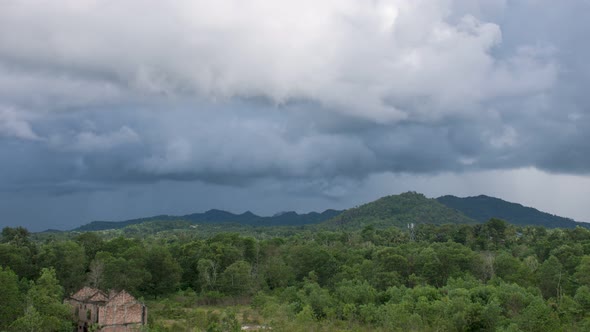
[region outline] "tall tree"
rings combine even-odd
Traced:
[[[21,296],[18,283],[18,277],[13,271],[8,268],[5,269],[0,266],[0,331],[6,330],[12,321],[13,322],[21,314],[23,309]]]
[[[160,246],[155,246],[148,251],[146,262],[146,270],[151,274],[151,279],[143,285],[144,290],[150,295],[157,296],[166,294],[176,290],[181,278],[181,269],[179,264],[173,258],[167,248]]]
[[[545,298],[555,297],[559,298],[563,291],[563,285],[565,281],[568,277],[561,264],[558,259],[554,256],[550,256],[538,269],[539,287],[542,293]]]
[[[244,295],[251,291],[252,283],[252,267],[247,261],[237,261],[226,268],[220,276],[221,291],[229,295]]]
[[[151,275],[145,268],[145,263],[141,256],[134,259],[126,259],[122,257],[113,257],[109,252],[99,252],[91,265],[92,269],[89,274],[89,281],[91,277],[97,283],[100,289],[111,289],[120,290],[124,289],[133,294],[137,294],[142,285],[151,279]],[[102,273],[99,274],[98,269],[102,269]]]
[[[88,261],[91,261],[95,256],[98,251],[102,250],[103,246],[104,246],[104,242],[100,236],[94,232],[85,232],[75,237],[74,239],[77,243],[83,247]]]
[[[589,286],[590,288],[590,255],[586,255],[581,258],[580,262],[576,268],[576,271],[574,275],[576,282],[580,285]]]
[[[73,241],[57,241],[45,245],[41,248],[40,259],[44,267],[54,267],[58,278],[68,294],[80,288],[85,280],[85,275],[87,268],[87,263],[85,251],[79,244]]]
[[[20,226],[15,228],[7,227],[3,228],[1,235],[2,235],[1,242],[6,243],[11,243],[18,246],[25,246],[30,244],[29,235],[30,237],[30,232],[25,228]]]
[[[0,261],[3,266],[10,267],[20,278],[34,278],[38,271],[35,262],[35,255],[31,248],[26,246],[19,246],[9,243],[0,243]]]
[[[71,312],[70,307],[62,302],[63,296],[63,289],[60,285],[57,279],[55,269],[43,268],[40,276],[27,293],[26,300],[26,306],[24,315],[19,318],[11,325],[11,329],[18,331],[44,332],[47,331],[71,331],[73,327],[73,323],[71,320]]]

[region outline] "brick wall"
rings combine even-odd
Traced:
[[[139,331],[142,325],[147,323],[147,308],[124,290],[118,293],[110,292],[108,301],[92,302],[87,302],[89,298],[85,301],[74,298],[70,298],[67,302],[72,306],[74,315],[78,322],[78,331],[81,331],[85,322],[89,324],[97,323],[102,327],[101,332],[124,332]],[[80,299],[87,295],[84,289],[76,293]],[[98,294],[102,297],[92,296],[92,299],[96,299],[100,300],[107,296]]]
[[[124,305],[110,304],[99,308],[99,324],[104,326],[107,325],[123,324],[128,323],[136,323],[140,324],[143,323],[143,305],[139,303],[129,303]]]
[[[125,331],[135,331],[139,329],[141,325],[146,323],[147,319],[147,311],[144,306],[140,303],[132,296],[123,290],[122,292],[112,297],[107,304],[99,308],[99,324],[103,327],[102,331],[106,332]]]

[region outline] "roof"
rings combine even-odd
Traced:
[[[119,291],[121,292],[116,293],[112,292],[109,295],[108,303],[114,303],[118,305],[120,305],[133,302],[138,302],[137,299],[130,294],[124,290]]]
[[[77,292],[69,297],[80,302],[104,302],[109,300],[106,294],[100,290],[96,288],[85,286]]]
[[[93,302],[104,302],[108,301],[108,299],[106,295],[101,291],[99,291],[97,292],[86,300],[86,301]]]
[[[124,290],[118,291],[110,290],[108,295],[98,289],[86,286],[77,292],[69,297],[80,302],[100,302],[113,303],[119,305],[134,302],[138,302],[136,298]]]

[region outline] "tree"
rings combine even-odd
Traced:
[[[433,285],[442,286],[444,282],[445,275],[442,275],[443,268],[444,268],[437,254],[433,248],[427,247],[420,252],[417,258],[417,264],[418,270],[421,276],[425,278],[429,284]]]
[[[281,256],[275,257],[270,257],[266,263],[263,268],[263,272],[265,279],[266,284],[272,289],[281,287],[285,287],[291,284],[294,279],[294,274],[292,268],[285,263]]]
[[[34,253],[30,247],[23,246],[19,246],[9,243],[0,243],[0,261],[4,267],[8,267],[18,275],[19,277],[32,278],[37,274],[37,269],[34,263]]]
[[[133,294],[138,292],[143,283],[152,278],[150,273],[145,270],[145,263],[140,256],[133,260],[128,260],[122,257],[113,257],[110,253],[102,252],[98,252],[92,266],[93,270],[90,271],[89,278],[93,278],[98,284],[99,288],[106,289],[113,289],[120,290],[124,289]],[[98,274],[101,267],[102,264],[102,274]]]
[[[530,305],[525,308],[518,319],[519,327],[524,331],[536,332],[541,331],[558,331],[558,322],[559,320],[555,313],[539,298],[535,298]]]
[[[33,332],[50,331],[67,331],[72,330],[71,312],[70,307],[62,302],[63,294],[63,289],[59,284],[57,279],[55,269],[43,268],[40,276],[27,293],[26,300],[26,306],[24,315],[16,320],[10,327],[17,331],[29,331]]]
[[[494,260],[494,271],[497,276],[508,282],[517,282],[521,281],[519,272],[522,266],[521,262],[510,254],[506,252],[501,252]]]
[[[539,287],[542,293],[545,298],[555,297],[558,298],[562,294],[563,284],[566,279],[567,281],[567,276],[563,269],[561,264],[558,259],[554,256],[550,256],[540,267],[538,271],[539,281]]]
[[[293,268],[296,279],[301,281],[313,271],[317,274],[319,284],[323,286],[328,284],[329,280],[333,277],[337,269],[338,263],[330,252],[320,246],[308,244],[303,246],[299,245],[290,248],[290,254],[288,257],[288,264]]]
[[[581,258],[580,262],[576,268],[576,273],[575,271],[574,277],[578,284],[581,285],[590,286],[590,255],[586,255]]]
[[[350,319],[358,316],[360,307],[366,305],[373,304],[377,296],[377,292],[368,282],[359,280],[351,281],[346,280],[337,284],[334,295],[340,302],[342,309],[342,314]]]
[[[489,221],[484,224],[484,228],[487,230],[487,234],[492,242],[496,248],[503,245],[505,241],[506,237],[506,231],[509,225],[503,220],[495,218],[491,218]]]
[[[304,283],[302,289],[298,292],[298,296],[304,306],[309,305],[313,311],[313,314],[316,319],[320,319],[324,318],[334,310],[334,300],[327,289],[323,288],[316,282],[312,280],[308,279]]]
[[[43,267],[51,267],[55,269],[57,276],[67,293],[75,291],[81,287],[85,280],[85,274],[87,266],[86,256],[84,250],[78,243],[71,241],[58,241],[47,244],[41,248],[40,261],[43,262]]]
[[[98,259],[94,259],[90,264],[88,273],[87,278],[87,282],[89,286],[97,288],[101,288],[103,281],[104,269],[105,263],[104,265],[104,260]]]
[[[408,261],[406,258],[398,254],[397,250],[393,248],[385,248],[375,253],[374,260],[377,271],[372,277],[374,281],[374,285],[380,289],[385,289],[388,287],[396,285],[400,283],[400,281],[408,277],[409,266]]]
[[[146,293],[157,297],[157,296],[166,294],[176,290],[181,278],[181,270],[180,266],[173,258],[167,248],[159,246],[154,247],[148,252],[145,265],[147,272],[151,275],[151,279],[144,283],[143,287]]]
[[[376,253],[374,259],[379,269],[384,272],[397,272],[401,275],[406,276],[408,275],[408,260],[404,257],[399,254],[398,251],[393,248],[389,247],[381,250]]]
[[[244,295],[251,291],[252,283],[252,279],[251,275],[252,269],[251,265],[245,261],[237,261],[226,268],[221,275],[220,279],[221,289],[225,294],[237,296],[240,295]]]
[[[218,265],[215,261],[208,259],[200,259],[197,264],[197,268],[198,272],[200,285],[203,291],[212,290],[216,288],[217,284],[218,269]]]
[[[590,310],[590,287],[585,285],[580,287],[579,287],[576,292],[574,298],[584,311],[587,312]]]
[[[13,244],[17,246],[26,246],[30,244],[29,235],[30,237],[30,232],[25,228],[20,226],[15,228],[7,227],[3,228],[1,235],[2,235],[2,243],[9,243]]]
[[[94,232],[85,232],[75,237],[74,239],[77,243],[83,247],[88,261],[90,261],[95,258],[96,253],[100,251],[104,247],[104,242],[100,236]]]
[[[12,322],[21,314],[23,309],[22,304],[22,300],[18,285],[18,277],[13,271],[8,268],[4,269],[0,266],[0,331],[6,330],[11,322]]]

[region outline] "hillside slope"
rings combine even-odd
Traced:
[[[360,227],[370,224],[380,227],[388,227],[393,226],[406,227],[408,223],[413,223],[417,224],[422,223],[442,224],[451,223],[476,223],[476,221],[464,215],[458,211],[447,207],[434,199],[427,198],[422,194],[414,192],[408,192],[398,195],[386,196],[372,202],[345,211],[341,214],[324,223],[325,226],[336,226],[349,228]]]
[[[536,225],[554,228],[558,227],[567,228],[572,228],[578,226],[589,227],[586,223],[577,222],[572,219],[558,216],[543,212],[531,207],[527,207],[517,203],[508,202],[498,198],[482,195],[464,198],[448,195],[435,199],[439,202],[450,208],[458,210],[467,216],[483,223],[493,217],[505,220],[516,225]]]
[[[94,221],[74,229],[74,231],[95,231],[111,229],[120,229],[132,225],[158,221],[184,221],[196,224],[205,223],[234,223],[243,225],[260,226],[297,226],[309,224],[316,224],[328,220],[341,213],[342,211],[328,209],[322,213],[312,212],[304,214],[299,214],[295,212],[285,212],[269,217],[264,217],[256,215],[249,211],[241,214],[235,214],[225,211],[213,209],[203,213],[197,213],[180,216],[163,215],[122,221]]]

